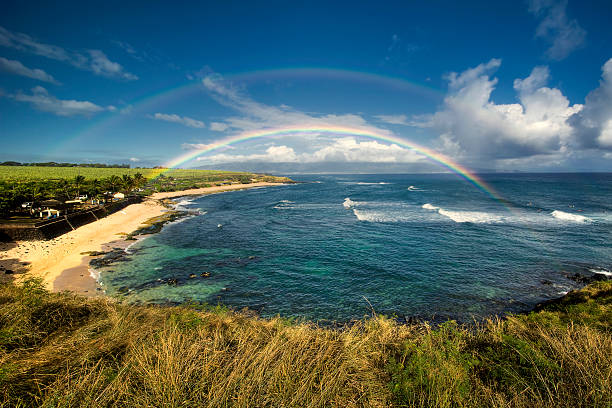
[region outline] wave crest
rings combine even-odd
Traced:
[[[586,223],[592,221],[588,217],[576,214],[568,213],[559,210],[555,210],[550,213],[553,217],[561,220],[574,222],[581,223]]]

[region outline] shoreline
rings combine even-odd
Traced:
[[[159,217],[170,211],[161,200],[194,195],[205,195],[253,188],[284,185],[286,183],[262,183],[236,184],[170,192],[155,193],[148,197],[141,203],[130,205],[119,211],[99,220],[76,229],[53,239],[41,241],[23,241],[0,243],[0,268],[4,279],[13,277],[18,281],[33,277],[42,279],[47,289],[57,292],[68,290],[78,294],[90,297],[104,295],[100,287],[90,273],[89,263],[92,258],[88,253],[97,252],[106,252],[116,249],[124,249],[133,242],[124,239],[141,228],[148,221]],[[12,271],[8,275],[5,271]]]

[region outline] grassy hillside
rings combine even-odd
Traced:
[[[612,402],[611,378],[612,356],[612,282],[599,282],[538,313],[490,322],[478,328],[467,329],[450,322],[434,329],[426,325],[406,326],[396,324],[393,320],[378,316],[336,331],[279,319],[261,319],[244,312],[234,312],[219,308],[130,306],[101,299],[89,300],[69,294],[48,294],[37,281],[28,281],[22,286],[0,286],[0,400],[3,406],[125,406],[206,407],[236,406],[307,407],[329,406],[510,407],[609,407]]]

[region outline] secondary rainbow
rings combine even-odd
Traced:
[[[376,132],[347,127],[329,126],[296,126],[292,127],[275,128],[241,133],[211,143],[200,149],[194,150],[168,161],[158,173],[161,174],[178,167],[196,158],[223,147],[250,140],[260,138],[300,134],[320,134],[356,136],[377,140],[398,145],[418,153],[465,179],[479,189],[505,205],[505,200],[490,186],[483,180],[468,169],[444,155],[431,149],[401,138],[394,136],[380,134]]]

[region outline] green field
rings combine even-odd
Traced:
[[[114,175],[119,176],[126,174],[132,176],[139,172],[147,179],[157,176],[161,173],[168,177],[173,177],[179,179],[186,179],[199,178],[209,176],[214,176],[217,178],[224,175],[234,176],[248,173],[208,170],[186,169],[172,169],[168,170],[152,169],[104,168],[72,167],[48,167],[26,166],[0,166],[0,180],[7,181],[17,181],[22,182],[42,180],[50,180],[73,179],[77,176],[82,175],[88,180],[107,178]]]

